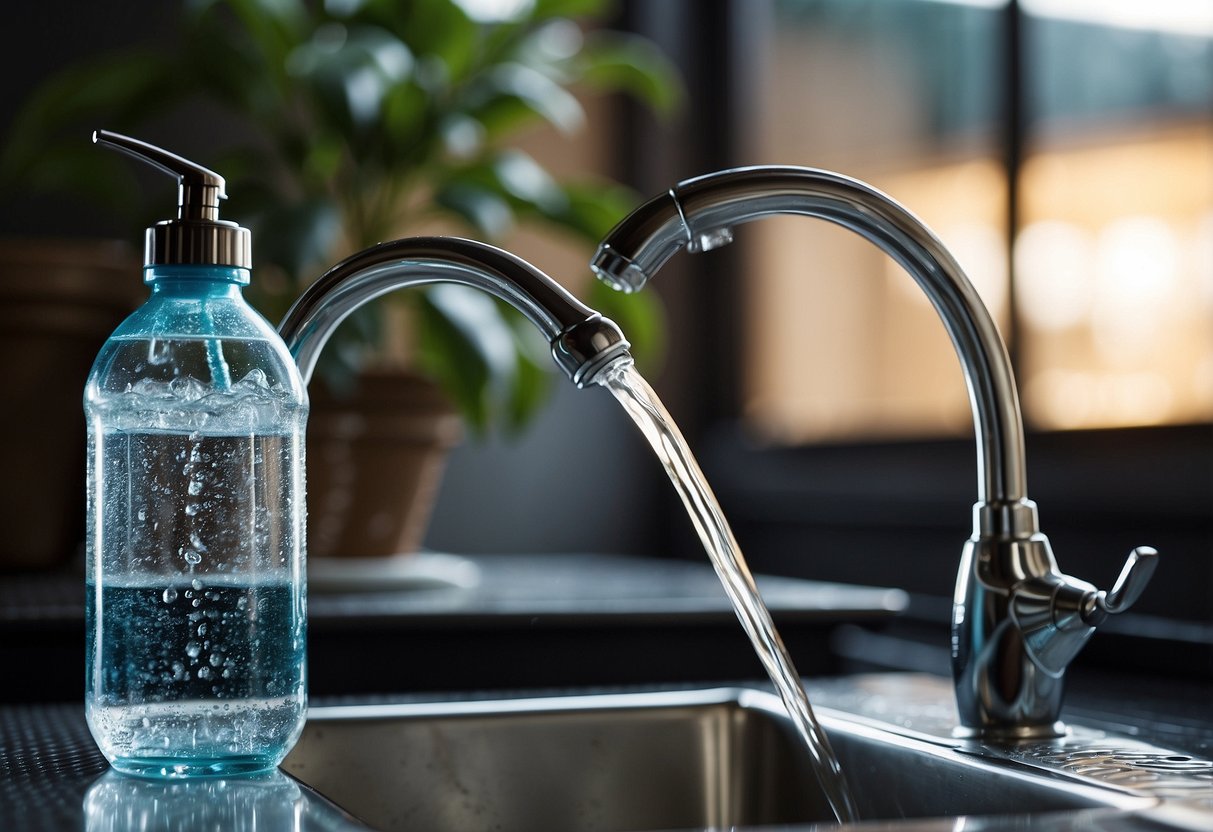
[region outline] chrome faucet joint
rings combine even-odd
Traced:
[[[1157,552],[1144,546],[1134,550],[1110,594],[1059,571],[1047,538],[1040,532],[1036,506],[1027,496],[1022,416],[1010,361],[993,319],[956,260],[925,224],[891,198],[860,181],[831,172],[801,167],[763,166],[727,170],[687,180],[636,209],[603,240],[591,264],[598,277],[619,291],[639,291],[678,250],[706,251],[731,242],[735,225],[779,214],[812,216],[836,223],[861,235],[899,263],[923,290],[941,318],[960,359],[973,413],[977,448],[978,498],[974,508],[974,533],[963,549],[954,598],[951,645],[954,683],[959,719],[958,735],[996,739],[1057,736],[1065,730],[1059,718],[1065,669],[1107,614],[1124,611],[1139,596],[1157,564]]]

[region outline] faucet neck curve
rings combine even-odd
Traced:
[[[550,342],[555,360],[578,386],[589,384],[600,369],[628,352],[629,344],[615,324],[588,307],[531,264],[499,248],[474,241],[452,237],[412,237],[381,243],[350,256],[326,272],[293,304],[278,329],[295,359],[305,384],[309,382],[321,350],[339,323],[359,307],[396,289],[440,283],[455,283],[480,289],[514,306],[538,328]]]
[[[593,263],[596,272],[613,287],[636,291],[679,249],[704,250],[730,241],[732,226],[779,214],[798,214],[831,221],[865,237],[903,266],[928,297],[946,327],[962,365],[973,412],[978,453],[978,510],[1003,534],[1026,537],[1035,531],[1035,509],[1027,498],[1022,418],[1009,357],[992,318],[962,268],[924,223],[887,195],[857,180],[830,171],[788,166],[763,166],[727,170],[687,180],[637,209],[605,238]]]

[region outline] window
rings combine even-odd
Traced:
[[[1043,429],[1190,423],[1213,416],[1213,6],[1176,0],[1149,4],[1156,12],[1141,20],[1107,19],[1106,11],[1134,5],[1041,0],[1021,4],[919,0],[781,0],[773,4],[760,118],[746,155],[756,161],[827,167],[872,182],[922,217],[951,249],[981,293],[1013,350],[1028,424]],[[749,233],[742,413],[749,430],[785,445],[826,440],[966,434],[970,429],[968,403],[951,346],[926,298],[901,269],[855,235],[825,223],[790,218],[761,224]]]

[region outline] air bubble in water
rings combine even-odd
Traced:
[[[187,550],[183,556],[186,562],[191,565],[196,565],[200,563],[202,558],[198,552],[190,550]]]
[[[178,598],[178,593],[176,589],[170,587],[164,590],[162,596],[163,602],[167,604],[174,602]]]
[[[194,578],[191,582],[191,587],[195,590],[202,590],[203,585],[200,579]]]
[[[153,365],[161,365],[167,363],[171,360],[171,354],[172,350],[170,344],[164,340],[156,339],[151,339],[148,344],[148,362]]]
[[[197,658],[201,651],[201,647],[197,642],[191,641],[185,646],[185,651],[188,656],[192,658]]]

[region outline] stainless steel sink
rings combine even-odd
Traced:
[[[833,817],[818,790],[805,753],[777,697],[758,688],[603,694],[432,704],[369,705],[313,708],[302,739],[283,765],[287,771],[375,829],[438,832],[704,829],[827,822]],[[819,698],[857,705],[850,714],[828,704],[818,710],[866,820],[1037,813],[1079,813],[1099,808],[1118,816],[1142,812],[1161,805],[1160,795],[1138,788],[1077,775],[1063,765],[1036,764],[1021,752],[1020,759],[931,734],[932,721],[947,718],[915,704],[916,718],[888,713],[889,689],[847,680],[845,687],[819,691]],[[1202,796],[1199,765],[1188,798]],[[925,699],[920,686],[903,697],[909,704]]]

